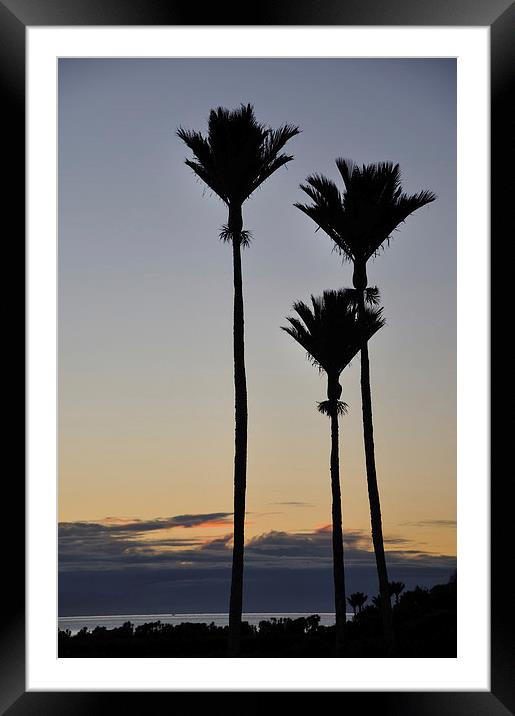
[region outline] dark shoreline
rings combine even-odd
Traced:
[[[123,626],[111,629],[97,627],[91,631],[84,628],[73,636],[70,631],[58,630],[58,658],[88,657],[92,658],[175,657],[227,657],[228,627],[212,624],[186,622],[175,625],[155,621],[136,626],[127,621]],[[395,657],[456,657],[456,583],[436,585],[430,589],[417,588],[404,593],[393,607],[396,636]],[[241,657],[335,657],[335,626],[320,626],[320,618],[317,614],[306,617],[262,620],[257,627],[244,622],[242,629]],[[377,606],[371,605],[363,608],[347,626],[345,652],[337,656],[354,657],[384,657],[380,614]]]

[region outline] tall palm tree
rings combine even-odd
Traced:
[[[289,326],[281,327],[303,347],[312,363],[327,375],[327,400],[318,404],[319,411],[331,418],[331,445],[330,468],[332,496],[332,525],[333,569],[335,600],[336,641],[338,652],[343,643],[345,629],[346,609],[344,567],[344,556],[339,461],[339,438],[338,417],[346,411],[346,404],[340,401],[342,387],[339,381],[341,373],[360,349],[362,330],[369,339],[384,323],[381,308],[367,308],[362,316],[358,319],[355,289],[341,289],[337,291],[324,291],[321,297],[311,296],[312,307],[299,301],[292,306],[298,317],[288,317]]]
[[[295,203],[295,206],[311,218],[333,241],[343,257],[353,262],[353,284],[358,293],[359,314],[365,316],[365,291],[367,287],[367,261],[377,254],[385,242],[389,242],[393,231],[414,211],[435,200],[435,196],[430,190],[408,195],[402,191],[399,164],[387,163],[371,164],[360,167],[349,160],[339,158],[335,162],[345,185],[342,194],[333,181],[319,174],[310,175],[300,188],[312,199],[312,204]],[[368,342],[366,333],[363,329],[361,349],[361,387],[364,443],[373,545],[375,553],[382,609],[383,627],[387,648],[391,649],[393,642],[392,616],[388,585],[388,577],[383,540],[381,512],[375,461]]]
[[[229,614],[229,651],[233,656],[239,652],[241,625],[243,584],[244,533],[247,450],[247,393],[244,348],[244,309],[242,283],[241,248],[248,245],[251,234],[243,229],[242,205],[260,185],[277,170],[292,160],[293,156],[282,152],[286,143],[299,132],[298,127],[286,123],[278,129],[272,129],[257,122],[252,105],[242,105],[233,111],[220,107],[210,112],[206,138],[199,132],[179,128],[177,134],[193,153],[193,159],[186,159],[185,163],[228,207],[228,220],[220,234],[221,239],[232,244],[234,285],[233,340],[235,403],[234,513],[233,557]]]

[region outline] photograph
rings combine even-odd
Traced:
[[[495,422],[497,354],[491,345],[499,301],[494,268],[501,234],[510,235],[512,183],[503,176],[510,164],[514,3],[510,0],[436,0],[428,4],[378,0],[268,3],[200,9],[171,1],[0,0],[0,83],[7,155],[4,200],[12,227],[8,243],[24,270],[21,320],[3,330],[24,352],[25,470],[6,479],[9,546],[4,551],[4,619],[0,625],[0,714],[7,716],[90,716],[135,711],[153,716],[173,708],[249,714],[273,711],[337,694],[344,709],[380,711],[387,716],[508,716],[515,711],[511,593],[508,587],[510,482],[494,464],[501,441]]]
[[[60,57],[57,62],[57,339],[58,658],[457,658],[457,634],[457,62],[455,57],[169,57]]]

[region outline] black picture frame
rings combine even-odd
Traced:
[[[300,25],[489,26],[491,35],[491,155],[492,182],[491,199],[491,259],[495,260],[495,238],[500,242],[504,226],[511,226],[513,197],[502,173],[513,157],[512,116],[508,109],[515,57],[515,5],[505,0],[365,0],[322,0],[316,3],[309,0],[262,0],[259,4],[221,7],[219,2],[205,9],[168,0],[51,0],[0,0],[0,71],[4,128],[4,149],[11,155],[4,168],[4,232],[8,215],[12,223],[4,246],[9,245],[14,259],[24,266],[25,206],[25,30],[27,26],[93,25]],[[229,701],[226,693],[112,692],[25,692],[25,553],[24,536],[25,512],[25,486],[21,468],[10,472],[8,491],[4,485],[4,508],[12,523],[4,532],[4,617],[0,624],[0,712],[10,716],[120,713],[129,708],[148,715],[185,706],[189,709],[220,708],[236,713],[260,713],[264,708],[291,709],[291,693],[232,693]],[[507,565],[511,564],[508,549],[509,500],[508,491],[512,480],[505,470],[496,473],[492,466],[491,479],[491,692],[339,692],[338,696],[340,709],[356,708],[390,714],[493,716],[515,713],[513,620],[513,600],[503,581]],[[23,321],[12,318],[8,329],[12,347],[24,345]],[[491,455],[503,443],[501,434],[491,432]],[[496,315],[502,297],[491,293],[491,316]],[[321,693],[302,693],[303,705],[308,707]],[[23,360],[12,361],[12,376],[22,372]],[[20,424],[13,409],[9,414],[12,429]],[[497,393],[491,385],[491,411],[496,407]],[[24,306],[24,294],[16,287],[20,303]],[[492,350],[493,369],[498,355]],[[20,399],[21,387],[16,394],[16,405]],[[24,375],[20,375],[20,386],[25,384]]]

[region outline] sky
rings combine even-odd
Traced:
[[[325,382],[292,339],[280,330],[294,301],[352,284],[352,269],[332,250],[331,240],[292,204],[305,198],[299,187],[309,173],[320,172],[339,182],[334,158],[342,156],[360,163],[392,161],[400,164],[405,192],[432,189],[438,199],[405,220],[384,252],[369,263],[369,284],[380,288],[387,325],[371,339],[370,350],[377,465],[389,575],[411,586],[445,581],[455,569],[456,545],[456,63],[447,59],[59,59],[58,313],[59,448],[59,611],[60,615],[171,611],[226,611],[230,579],[233,467],[232,260],[230,247],[217,239],[227,208],[183,163],[189,151],[174,133],[179,126],[205,132],[210,108],[253,103],[257,119],[266,125],[297,124],[302,131],[286,147],[296,158],[272,176],[243,206],[244,226],[253,232],[252,244],[243,253],[249,433],[244,610],[332,611],[330,522],[329,423],[315,408],[326,396]],[[364,465],[358,358],[342,374],[343,395],[350,411],[341,420],[341,476],[348,590],[377,593]]]

